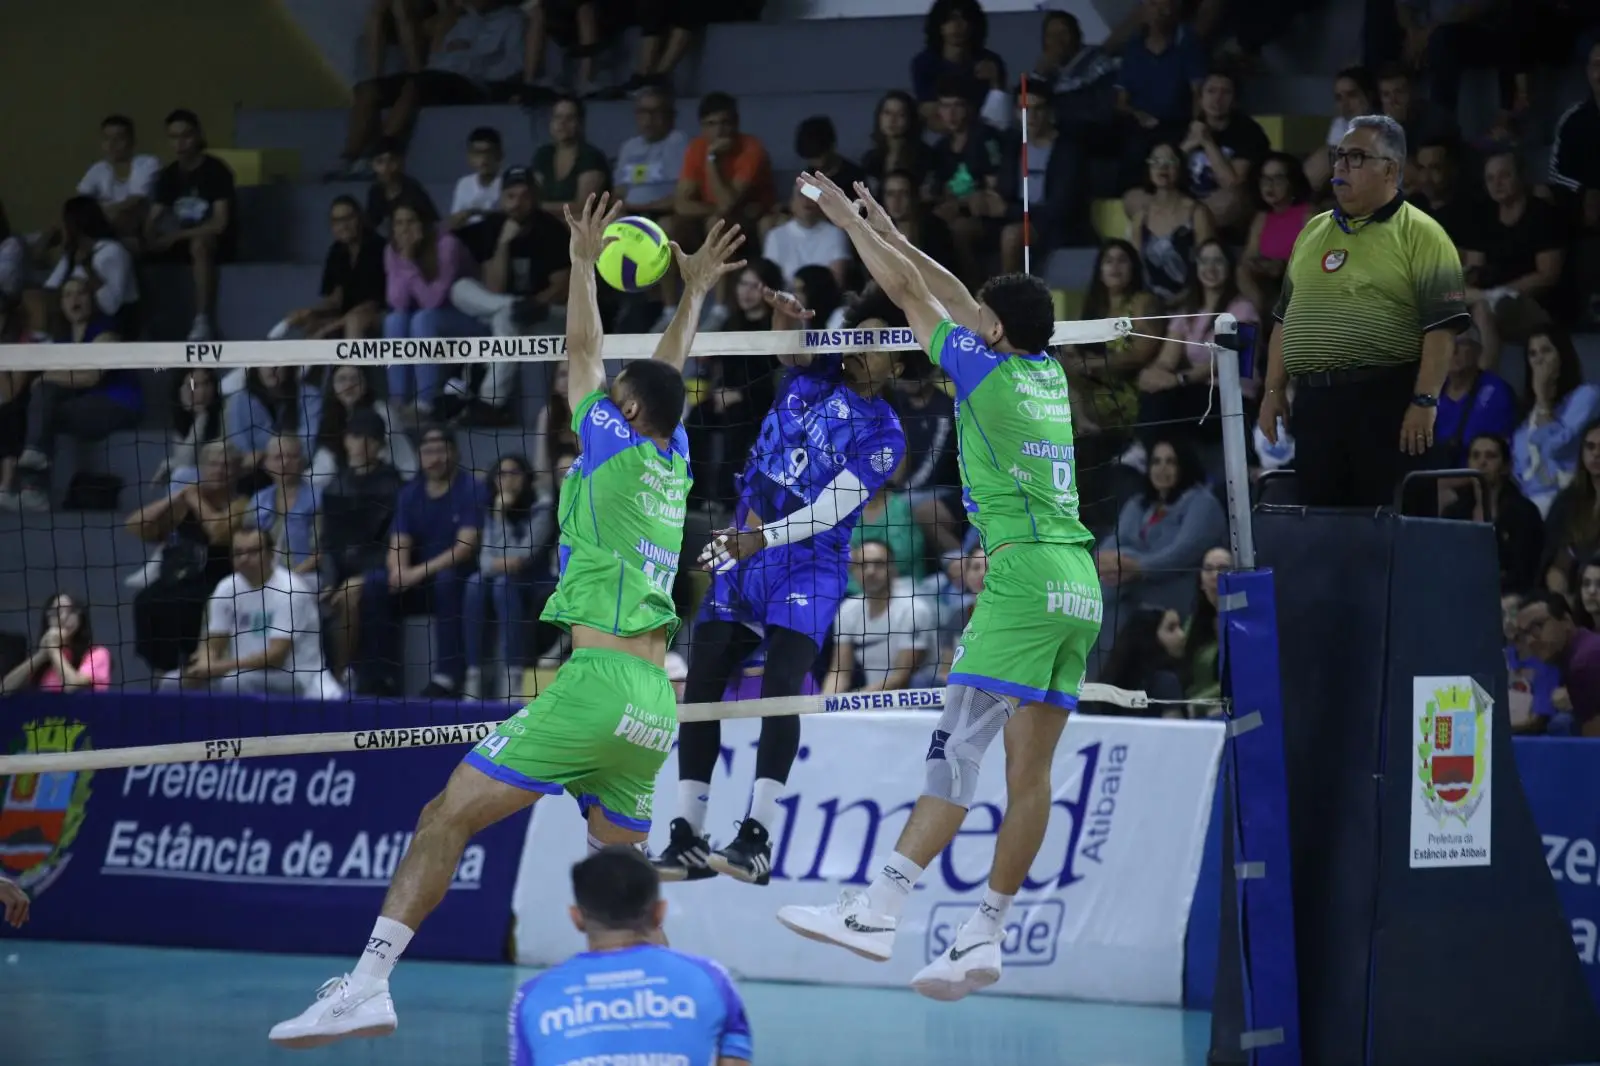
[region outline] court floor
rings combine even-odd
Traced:
[[[270,1025],[304,1008],[321,982],[348,964],[349,960],[0,940],[0,1061],[10,1066],[251,1066],[292,1063],[388,1066],[485,1066],[507,1062],[505,1014],[515,985],[533,972],[508,966],[405,962],[392,980],[401,1028],[383,1041],[358,1041],[300,1053],[277,1050],[264,1039]],[[1105,1006],[985,995],[952,1005],[937,1004],[909,992],[747,982],[741,985],[752,1021],[758,1066],[881,1066],[888,1064],[983,1066],[1199,1066],[1204,1063],[1209,1021],[1205,1013],[1156,1008]]]

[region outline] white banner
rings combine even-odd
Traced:
[[[1181,1003],[1185,935],[1210,812],[1223,732],[1220,723],[1074,716],[1056,755],[1055,807],[1046,840],[1009,918],[1001,993],[1173,1005]],[[879,712],[809,717],[775,836],[773,884],[763,889],[723,878],[666,886],[669,940],[686,951],[715,957],[741,978],[905,987],[916,971],[947,947],[950,936],[981,900],[1004,805],[1003,755],[998,744],[988,753],[976,802],[959,836],[925,873],[901,920],[894,959],[879,965],[793,935],[777,923],[774,912],[783,904],[831,904],[845,887],[863,887],[891,849],[923,784],[923,757],[936,718],[925,712]],[[585,832],[570,800],[551,797],[535,807],[514,898],[518,962],[547,966],[583,948],[570,922],[568,867],[585,853]],[[708,822],[715,844],[728,840],[747,807],[759,722],[727,721]],[[661,850],[676,809],[677,758],[672,755],[658,782],[651,848]]]

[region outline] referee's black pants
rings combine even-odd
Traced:
[[[1399,450],[1400,427],[1414,394],[1417,362],[1389,367],[1377,367],[1295,376],[1290,428],[1295,444],[1295,486],[1301,506],[1367,508],[1395,505],[1398,485],[1409,472],[1434,466],[1427,455],[1413,456]],[[1406,513],[1430,514],[1437,510],[1425,500],[1407,501]]]

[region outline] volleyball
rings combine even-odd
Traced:
[[[605,237],[617,238],[602,250],[597,266],[600,277],[611,287],[626,292],[635,292],[648,288],[661,280],[671,263],[672,254],[667,236],[658,224],[647,218],[628,215],[613,222],[605,229]]]

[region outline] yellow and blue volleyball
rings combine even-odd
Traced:
[[[672,254],[668,239],[662,228],[648,218],[628,215],[613,222],[605,229],[605,237],[617,238],[602,250],[597,266],[600,277],[613,288],[626,292],[636,292],[653,286],[662,279],[671,264]]]

